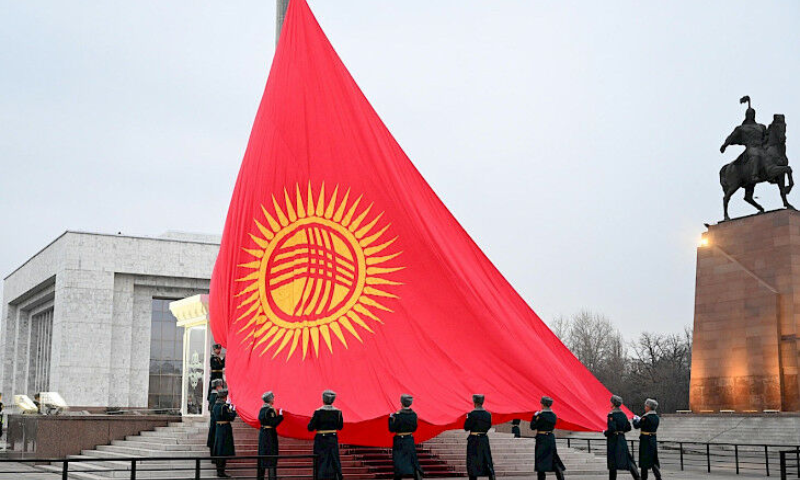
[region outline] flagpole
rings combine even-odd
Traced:
[[[276,34],[275,39],[276,49],[279,40],[289,1],[290,0],[276,0]]]

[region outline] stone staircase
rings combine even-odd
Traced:
[[[766,415],[684,414],[662,415],[658,433],[659,441],[711,443],[796,446],[800,445],[800,416],[783,414],[779,415]],[[578,432],[573,433],[558,431],[559,437],[603,439],[602,434],[598,433]],[[630,439],[638,439],[638,430],[634,430],[626,436]]]
[[[531,438],[515,438],[510,434],[494,432],[489,434],[496,476],[534,476],[535,439]],[[425,448],[429,448],[438,457],[454,467],[456,475],[466,477],[466,455],[467,433],[454,430],[445,432],[423,444]],[[588,453],[558,445],[559,455],[567,468],[566,476],[581,475],[581,478],[594,475],[607,476],[605,460]]]
[[[117,441],[67,458],[86,461],[69,464],[69,479],[106,480],[116,478],[130,478],[131,462],[118,460],[123,458],[172,457],[197,457],[206,455],[207,419],[186,418],[183,422],[175,423]],[[418,453],[426,478],[465,477],[466,433],[458,431],[449,431],[418,446]],[[341,457],[344,476],[349,480],[392,479],[391,449],[383,448],[341,445]],[[497,476],[529,476],[533,473],[534,439],[514,439],[511,435],[494,432],[490,434]],[[137,462],[136,479],[175,479],[194,478],[196,460],[177,460]],[[560,454],[568,469],[568,475],[605,475],[605,462],[590,454],[559,446]],[[258,430],[238,421],[233,424],[237,456],[257,455]],[[312,472],[311,459],[287,459],[279,463],[278,478],[293,477],[310,478]],[[281,455],[311,455],[312,441],[281,438]],[[238,460],[228,462],[228,472],[236,478],[255,478],[255,460]],[[210,460],[201,460],[201,478],[215,478],[215,472]],[[60,475],[62,464],[37,466],[41,471]]]

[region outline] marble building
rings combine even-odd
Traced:
[[[117,407],[178,409],[181,401],[181,379],[184,334],[168,306],[173,301],[208,292],[211,273],[219,249],[219,236],[168,233],[158,237],[142,237],[66,231],[5,278],[0,333],[0,386],[6,405],[11,405],[14,393],[31,395],[40,391],[57,391],[71,405],[77,407]]]

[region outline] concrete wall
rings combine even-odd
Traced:
[[[54,309],[50,389],[61,393],[69,404],[79,406],[147,407],[147,400],[151,314],[150,302],[153,297],[180,298],[198,293],[206,293],[219,246],[203,236],[202,241],[192,241],[185,236],[178,238],[151,238],[72,232],[66,232],[11,274],[5,279],[0,347],[0,384],[9,404],[13,394],[26,393],[25,364],[28,360],[25,340],[29,316],[51,305]]]

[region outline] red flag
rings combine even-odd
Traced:
[[[227,347],[226,374],[232,398],[243,420],[255,425],[263,391],[273,390],[287,417],[279,432],[285,436],[309,438],[306,426],[325,388],[336,390],[346,424],[341,434],[342,442],[381,446],[392,444],[385,417],[397,409],[401,393],[413,394],[421,425],[416,438],[420,442],[446,429],[460,428],[474,393],[483,393],[496,423],[532,416],[541,395],[553,396],[562,429],[603,430],[610,394],[557,338],[506,281],[456,221],[409,160],[361,92],[322,31],[305,0],[292,0],[233,194],[211,286],[210,306],[214,338]],[[519,222],[532,221],[520,214]]]

